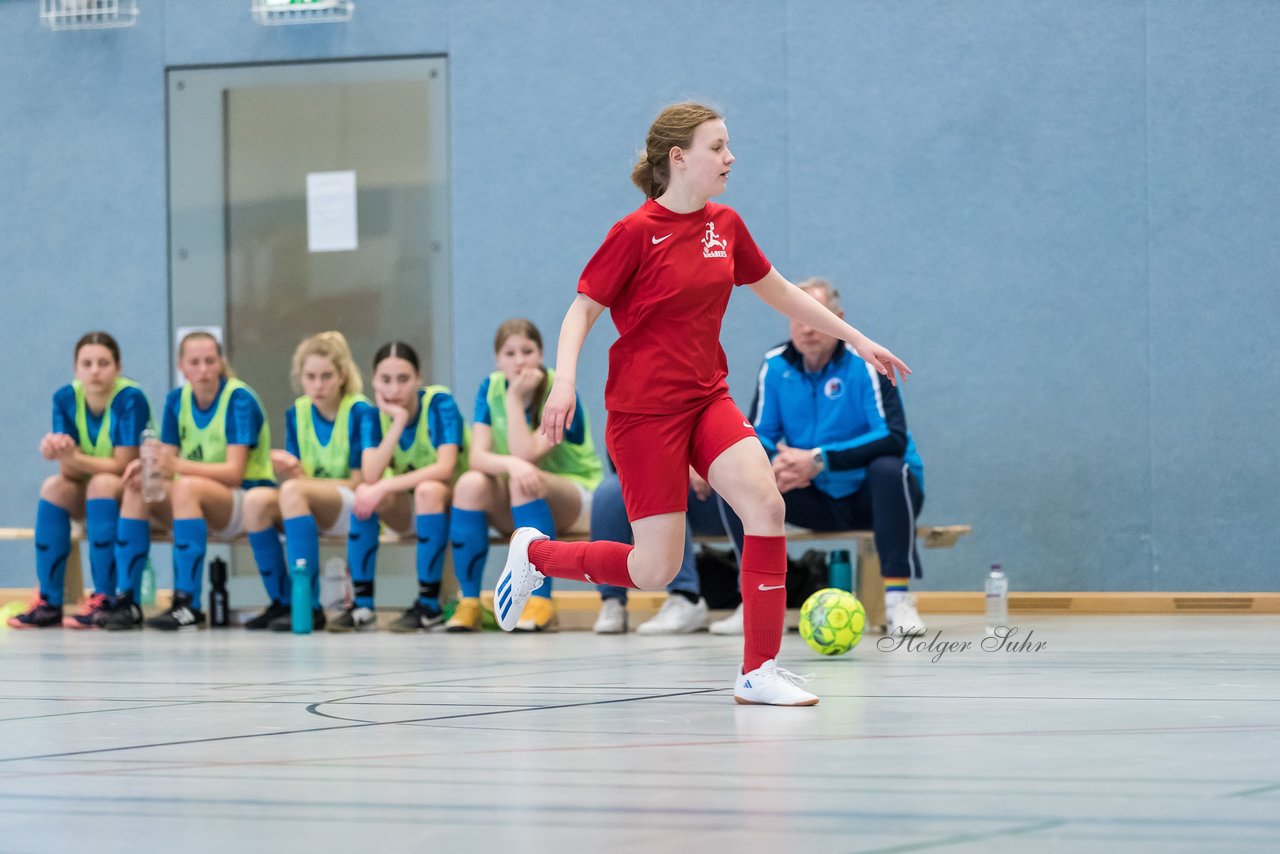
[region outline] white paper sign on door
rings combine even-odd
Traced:
[[[310,252],[351,251],[357,249],[356,177],[355,171],[309,172],[306,177],[307,197],[308,248]]]

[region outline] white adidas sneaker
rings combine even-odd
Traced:
[[[505,631],[512,631],[519,621],[532,591],[540,587],[545,578],[528,560],[528,547],[532,542],[551,539],[536,529],[528,527],[516,529],[511,538],[509,552],[504,568],[498,579],[494,595],[494,610],[499,626]]]
[[[748,673],[740,673],[735,681],[734,698],[737,703],[746,705],[757,704],[783,706],[814,706],[820,701],[817,696],[799,687],[812,680],[812,675],[797,675],[778,666],[774,659],[765,662],[758,668]]]

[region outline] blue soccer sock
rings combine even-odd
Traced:
[[[203,584],[203,572],[208,536],[206,521],[202,518],[194,519],[176,519],[173,524],[173,546],[174,586],[175,592],[181,592],[191,596],[191,607],[196,610],[200,607]]]
[[[117,586],[115,567],[115,543],[119,512],[119,502],[112,498],[97,498],[86,501],[86,532],[90,547],[90,567],[95,593],[114,597]]]
[[[318,530],[314,517],[310,515],[302,515],[283,520],[286,542],[287,566],[293,568],[299,559],[304,560],[310,578],[313,609],[320,607],[319,594],[319,541]]]
[[[41,597],[52,606],[63,605],[66,562],[70,549],[70,517],[67,511],[41,498],[37,506],[35,533],[35,544],[37,573]]]
[[[522,505],[512,507],[512,516],[515,527],[532,527],[547,535],[555,540],[555,528],[553,515],[547,502],[543,499],[535,499]],[[534,591],[532,595],[551,599],[552,591],[552,579],[548,576],[541,586]]]
[[[454,566],[462,597],[475,598],[479,597],[484,569],[489,550],[487,517],[483,511],[464,510],[455,508],[450,515],[450,537]]]
[[[263,530],[249,533],[248,538],[267,594],[271,600],[288,604],[291,599],[291,589],[288,581],[285,554],[279,539],[279,532],[274,528],[268,528]]]
[[[142,578],[150,548],[150,526],[148,521],[144,519],[120,518],[117,527],[115,562],[118,569],[117,576],[121,585],[120,594],[131,593],[134,603],[141,603]]]
[[[448,520],[444,513],[432,513],[415,515],[415,526],[417,538],[416,562],[419,585],[418,603],[436,611],[440,608],[439,593],[443,572],[443,561],[447,539]]]
[[[354,593],[353,600],[356,607],[374,608],[374,582],[379,541],[380,523],[377,515],[372,513],[368,519],[360,520],[352,513],[347,546],[347,553]]]

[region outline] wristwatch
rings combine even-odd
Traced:
[[[821,473],[825,470],[826,466],[825,460],[821,448],[815,448],[812,452],[812,459],[817,468],[818,472]]]

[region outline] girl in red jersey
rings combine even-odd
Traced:
[[[607,307],[621,336],[611,349],[606,395],[608,449],[618,469],[635,545],[607,542],[557,543],[531,527],[517,530],[495,593],[495,612],[503,629],[511,630],[529,595],[548,575],[643,589],[662,589],[678,571],[683,544],[689,464],[696,469],[741,517],[746,535],[742,555],[745,658],[733,689],[737,703],[812,706],[819,698],[799,687],[807,680],[776,665],[785,615],[785,509],[767,456],[752,427],[728,395],[726,358],[719,342],[721,322],[734,284],[746,284],[768,305],[799,322],[848,342],[860,356],[892,381],[911,372],[896,356],[840,319],[777,272],[756,245],[736,211],[708,200],[724,191],[733,160],[722,115],[706,106],[683,102],[663,109],[649,130],[646,148],[631,177],[648,198],[639,209],[616,223],[579,278],[578,294],[563,320],[557,356],[557,375],[543,414],[542,430],[552,444],[559,441],[574,412],[577,361],[587,333]]]

